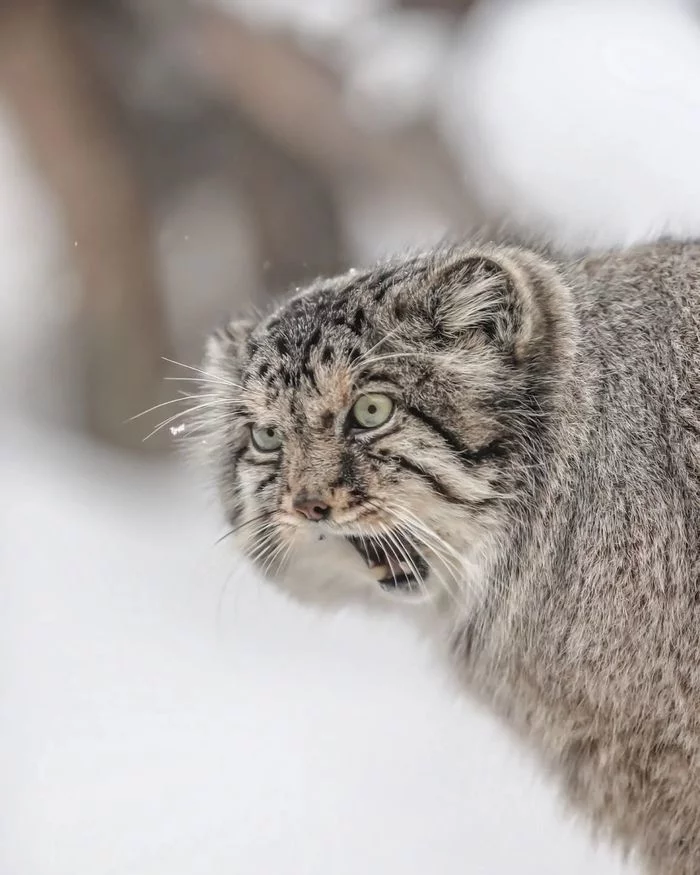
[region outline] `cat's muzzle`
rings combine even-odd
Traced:
[[[346,538],[364,560],[367,566],[382,588],[389,591],[396,590],[407,592],[416,592],[420,590],[428,574],[428,566],[425,560],[405,538],[398,533],[392,533],[391,539],[381,539],[369,536],[350,536]]]

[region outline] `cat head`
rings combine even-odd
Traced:
[[[433,253],[314,283],[262,320],[233,322],[211,337],[203,366],[200,435],[206,447],[233,539],[265,575],[299,598],[334,602],[376,596],[467,600],[479,585],[480,571],[497,545],[504,527],[525,507],[533,489],[539,451],[546,439],[548,411],[553,410],[555,373],[562,356],[554,326],[562,290],[551,268],[528,252],[494,248]]]

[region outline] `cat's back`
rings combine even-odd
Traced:
[[[641,320],[653,308],[657,308],[674,322],[679,317],[693,321],[700,319],[700,240],[678,241],[669,239],[616,250],[589,253],[568,263],[564,268],[568,279],[579,291],[582,303],[591,305],[607,305],[611,314],[616,314],[621,310],[629,316],[637,309]]]
[[[607,823],[621,842],[643,848],[656,873],[687,875],[700,871],[700,669],[700,527],[700,243],[663,241],[612,252],[592,253],[562,265],[580,324],[575,382],[588,386],[586,410],[571,404],[566,413],[580,437],[580,453],[572,457],[567,479],[554,482],[517,561],[502,616],[508,618],[493,636],[495,655],[502,640],[508,640],[511,686],[494,687],[500,708],[529,736],[536,725],[539,744],[565,776],[570,795],[600,823]]]
[[[700,392],[697,387],[700,380],[700,241],[681,241],[664,240],[619,250],[588,254],[563,266],[567,282],[571,287],[581,326],[581,359],[598,370],[602,382],[616,382],[622,403],[626,394],[639,394],[648,402],[655,398],[658,404],[673,407],[676,403],[700,409]]]

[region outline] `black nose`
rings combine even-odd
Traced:
[[[321,500],[317,498],[307,498],[302,496],[294,500],[294,507],[296,511],[310,521],[319,521],[325,519],[329,516],[331,508]]]

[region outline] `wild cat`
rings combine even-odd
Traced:
[[[327,605],[353,599],[417,601],[437,618],[465,684],[535,746],[546,765],[560,774],[569,797],[605,831],[645,861],[649,873],[700,873],[700,243],[662,242],[571,259],[517,245],[477,244],[418,255],[330,279],[320,279],[259,321],[234,321],[211,338],[205,358],[200,426],[226,515],[239,546],[273,581],[295,596]]]

